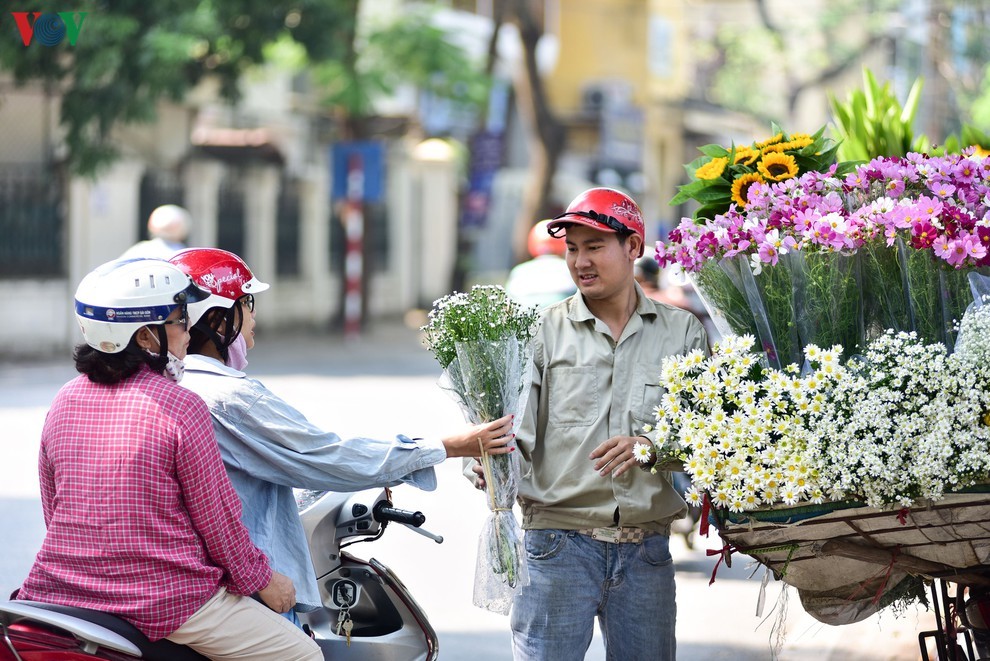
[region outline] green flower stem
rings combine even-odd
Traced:
[[[804,253],[792,252],[785,256],[790,261],[792,281],[795,292],[795,313],[801,347],[811,344],[825,348],[841,345],[849,350],[863,345],[863,322],[859,262],[854,256],[831,252]]]
[[[754,307],[761,305],[762,309],[758,311],[754,308],[754,315],[759,314],[766,316],[769,336],[764,331],[759,338],[772,366],[779,369],[789,364],[795,363],[800,365],[804,360],[798,338],[795,309],[794,288],[791,266],[786,262],[779,262],[775,265],[765,265],[761,273],[753,278],[759,296],[753,301]]]
[[[873,239],[865,244],[856,255],[860,258],[863,283],[863,304],[865,341],[869,342],[883,334],[886,329],[893,329],[898,332],[912,330],[911,313],[906,279],[902,276],[902,263],[906,260],[903,243],[888,247],[883,239]]]
[[[706,262],[699,272],[690,275],[692,284],[703,300],[718,330],[723,336],[731,334],[757,336],[757,330],[754,319],[743,291],[738,271],[739,263],[734,260],[725,260],[722,264],[711,261]]]
[[[898,243],[904,255],[902,264],[909,294],[909,307],[911,327],[923,341],[928,343],[943,342],[946,340],[942,318],[940,285],[939,280],[939,266],[929,250],[916,250],[898,238]]]

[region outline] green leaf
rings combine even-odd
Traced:
[[[731,201],[730,200],[722,204],[713,204],[703,205],[694,212],[693,217],[696,220],[703,218],[712,219],[717,215],[725,213],[729,208]]]
[[[703,190],[717,183],[720,180],[697,180],[679,187],[679,191],[675,197],[669,203],[673,205],[682,203],[688,200],[693,199]]]
[[[729,151],[720,145],[714,144],[708,144],[698,148],[700,152],[711,158],[726,157],[729,155]]]
[[[913,124],[920,101],[922,89],[924,84],[924,77],[919,77],[913,83],[906,100],[900,116],[901,123],[909,126]]]
[[[703,204],[715,202],[719,200],[723,200],[727,201],[731,199],[731,185],[726,184],[717,186],[711,186],[697,193],[693,198]]]

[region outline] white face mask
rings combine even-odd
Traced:
[[[179,383],[182,379],[184,375],[184,361],[178,358],[169,351],[167,351],[167,363],[165,367],[165,371],[164,376],[175,383]],[[152,336],[158,346],[162,346],[153,332]],[[151,351],[147,351],[148,354],[155,357],[159,356],[159,354]]]

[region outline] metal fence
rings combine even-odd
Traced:
[[[279,276],[298,276],[300,272],[300,188],[298,180],[284,177],[281,182],[277,207],[276,232],[276,269]]]
[[[245,237],[244,168],[228,166],[219,187],[217,212],[218,230],[217,242],[219,248],[232,252],[238,255],[243,255],[245,248]]]
[[[63,181],[54,171],[20,167],[16,169],[0,169],[0,278],[9,279],[28,277],[58,277],[66,275],[64,255],[66,240]]]

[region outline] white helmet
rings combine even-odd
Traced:
[[[86,342],[91,347],[104,353],[117,353],[125,349],[132,337],[142,326],[161,325],[176,308],[205,298],[209,294],[196,286],[186,274],[167,261],[155,259],[112,260],[96,268],[81,281],[75,295],[75,314]]]
[[[177,243],[184,242],[188,236],[190,224],[190,214],[185,208],[172,204],[168,204],[155,208],[150,215],[147,224],[149,235],[153,238],[160,238],[166,241]]]

